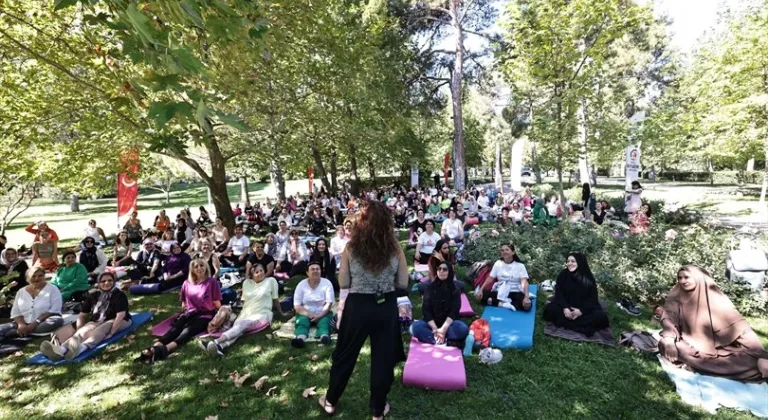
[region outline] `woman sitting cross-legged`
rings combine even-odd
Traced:
[[[459,290],[453,283],[454,272],[451,263],[442,262],[437,266],[437,278],[429,284],[425,291],[422,309],[423,320],[415,321],[411,328],[411,335],[423,343],[436,344],[447,344],[451,346],[461,346],[460,342],[466,338],[469,332],[468,326],[463,322],[458,320],[461,303]]]
[[[331,344],[330,331],[330,322],[332,318],[331,307],[335,299],[333,287],[330,281],[321,277],[322,268],[318,261],[310,261],[307,270],[308,278],[301,281],[296,288],[294,295],[294,309],[296,313],[296,320],[295,337],[290,344],[297,348],[303,348],[312,324],[316,324],[317,328],[316,336],[320,338],[321,342],[326,345]]]
[[[327,279],[332,283],[335,293],[339,293],[339,286],[336,275],[337,267],[335,259],[332,258],[329,251],[327,240],[324,238],[319,238],[315,244],[315,249],[310,257],[310,261],[317,261],[321,267],[321,276],[326,279]]]
[[[231,328],[222,334],[218,339],[211,341],[200,341],[200,346],[210,354],[217,356],[224,356],[223,350],[232,344],[247,331],[260,322],[271,323],[273,319],[273,311],[284,317],[279,300],[277,281],[272,277],[265,277],[265,272],[263,266],[259,264],[253,264],[250,269],[250,277],[243,282],[242,295],[243,308]]]
[[[284,244],[278,254],[276,268],[277,271],[287,274],[292,277],[298,275],[306,271],[309,253],[305,244],[298,236],[298,231],[291,230],[288,241]]]
[[[528,274],[526,268],[522,263],[516,253],[512,244],[502,244],[501,249],[501,259],[494,264],[487,280],[475,292],[475,298],[483,304],[497,306],[513,310],[520,310],[527,311],[531,310],[532,304],[529,297],[528,284]],[[492,284],[491,291],[484,291]]]
[[[189,270],[191,258],[188,254],[184,253],[181,247],[178,243],[171,244],[171,254],[167,256],[163,264],[163,273],[157,279],[153,276],[141,279],[144,284],[134,285],[130,287],[129,291],[133,294],[147,294],[146,285],[155,280],[159,286],[150,293],[158,293],[181,286],[189,275]]]
[[[694,265],[688,265],[679,269],[677,283],[668,294],[661,318],[662,330],[659,345],[660,353],[669,361],[678,365],[684,365],[694,371],[708,375],[720,376],[740,381],[763,381],[768,379],[768,355],[759,338],[726,295],[720,290],[708,272]]]
[[[63,359],[72,360],[85,351],[96,346],[102,341],[131,326],[131,316],[128,310],[128,300],[125,294],[116,287],[116,278],[113,273],[105,272],[98,277],[97,284],[98,290],[90,293],[84,299],[76,325],[76,332],[60,345],[55,345],[48,341],[41,343],[40,350],[48,359],[54,361]],[[61,340],[61,330],[57,334]]]
[[[81,249],[78,260],[87,270],[89,283],[95,283],[100,274],[106,270],[108,259],[104,252],[96,246],[96,242],[92,237],[88,236],[81,243]]]
[[[55,332],[64,322],[60,314],[62,309],[62,298],[59,289],[46,281],[44,268],[38,267],[32,267],[27,272],[27,285],[17,292],[11,311],[11,322],[0,324],[0,343],[7,339],[27,336],[34,333],[38,334]]]
[[[543,316],[544,320],[553,323],[557,326],[578,332],[591,337],[596,331],[609,327],[609,320],[607,314],[602,308],[598,300],[598,293],[595,278],[591,271],[584,255],[580,253],[569,253],[566,262],[566,268],[559,273],[556,281],[554,299],[546,305]]]
[[[146,363],[150,363],[167,358],[169,354],[173,352],[207,329],[209,323],[221,306],[222,295],[218,281],[210,275],[208,264],[200,259],[194,259],[189,266],[189,277],[184,283],[180,291],[181,311],[166,334],[159,338],[153,345],[142,351],[137,360]]]
[[[431,220],[427,220],[425,224],[425,230],[419,237],[417,241],[416,250],[414,257],[415,263],[427,264],[431,256],[435,249],[437,242],[442,239],[439,234],[434,231],[434,222]]]
[[[86,291],[90,288],[88,274],[87,270],[84,265],[77,262],[75,252],[71,250],[67,250],[62,257],[63,264],[56,271],[52,279],[52,284],[59,288],[63,301],[69,300],[78,301],[82,300]]]

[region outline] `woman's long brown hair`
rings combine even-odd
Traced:
[[[400,248],[394,234],[394,224],[388,208],[382,203],[378,201],[371,201],[365,200],[356,218],[353,227],[350,241],[347,246],[353,256],[368,270],[374,273],[379,273],[390,264],[391,260],[398,252]]]

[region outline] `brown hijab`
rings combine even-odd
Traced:
[[[685,340],[701,353],[712,356],[717,355],[716,348],[726,346],[736,341],[749,326],[746,320],[742,317],[728,297],[724,295],[707,271],[695,265],[688,265],[679,269],[688,273],[695,283],[695,289],[686,292],[678,283],[673,287],[665,302],[662,323],[665,327],[662,336]],[[675,330],[667,327],[671,324]]]

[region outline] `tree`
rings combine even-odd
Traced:
[[[170,193],[174,184],[182,180],[188,180],[196,177],[195,173],[185,165],[174,159],[161,155],[150,155],[140,161],[141,169],[139,172],[139,185],[148,188],[154,189],[164,194],[165,204],[171,204]]]

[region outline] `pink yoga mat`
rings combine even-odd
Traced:
[[[166,334],[170,329],[174,321],[179,316],[178,312],[155,326],[154,325],[151,331],[153,336],[160,337]],[[258,322],[249,330],[245,331],[244,335],[248,335],[262,331],[267,328],[271,324],[262,322]],[[218,331],[211,334],[203,333],[197,335],[197,337],[211,337],[218,338],[224,333]]]
[[[466,373],[461,350],[454,347],[421,343],[412,337],[408,355],[403,372],[403,385],[444,391],[463,390],[467,388]]]
[[[424,273],[429,272],[429,268],[428,264],[418,264],[414,265],[414,270],[415,272]]]
[[[467,317],[471,317],[475,316],[475,313],[471,306],[468,298],[466,294],[462,292],[461,296],[461,300],[460,315],[463,316]]]
[[[467,227],[479,224],[479,218],[475,217],[469,217],[465,219],[465,227]]]

